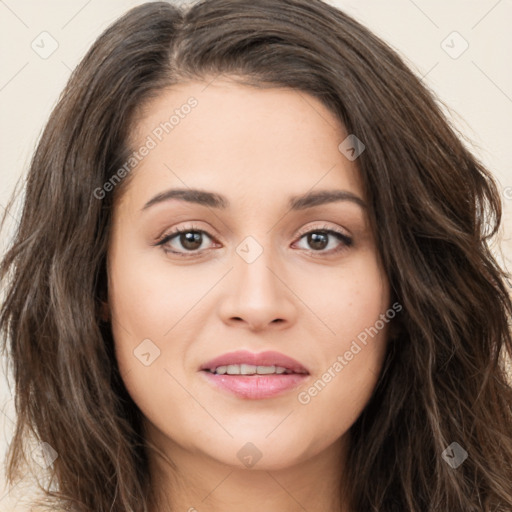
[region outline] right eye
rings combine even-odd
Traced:
[[[208,249],[200,249],[203,244],[205,236],[211,240],[214,240],[212,236],[206,231],[192,227],[187,227],[185,228],[179,228],[175,229],[169,233],[164,234],[157,242],[155,245],[161,247],[165,253],[175,254],[179,256],[187,257],[194,256]]]

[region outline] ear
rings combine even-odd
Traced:
[[[110,318],[110,310],[108,302],[104,301],[102,301],[100,307],[100,317],[103,322],[108,322]]]
[[[392,341],[398,338],[403,334],[404,330],[403,323],[402,325],[401,319],[395,317],[395,318],[391,320],[388,329],[388,340]]]

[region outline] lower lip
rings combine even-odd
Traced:
[[[283,374],[261,375],[248,375],[244,376],[240,375],[215,374],[208,371],[201,371],[209,382],[218,388],[242,398],[253,399],[262,399],[274,397],[296,388],[304,382],[309,376],[309,374]]]

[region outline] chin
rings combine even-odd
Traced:
[[[206,453],[215,460],[221,463],[237,469],[272,471],[283,470],[300,463],[308,456],[302,451],[298,453],[297,446],[303,446],[306,444],[290,440],[289,443],[283,442],[277,443],[280,449],[276,450],[276,438],[271,438],[265,439],[264,435],[258,437],[244,436],[244,441],[238,441],[236,438],[228,443],[218,445],[218,449],[214,453],[210,450]]]

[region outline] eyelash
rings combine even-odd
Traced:
[[[216,240],[207,231],[200,229],[193,225],[182,228],[177,228],[170,232],[163,235],[154,245],[160,247],[167,254],[171,254],[186,258],[197,256],[197,255],[206,250],[200,251],[197,250],[184,253],[167,249],[165,245],[175,238],[184,233],[195,232],[205,234],[213,241]],[[310,229],[298,234],[298,240],[300,240],[305,236],[312,233],[321,233],[335,236],[341,243],[341,247],[330,251],[318,250],[306,250],[307,254],[317,255],[321,255],[325,254],[329,255],[336,254],[346,250],[353,245],[353,239],[342,232],[323,226],[325,227]]]

